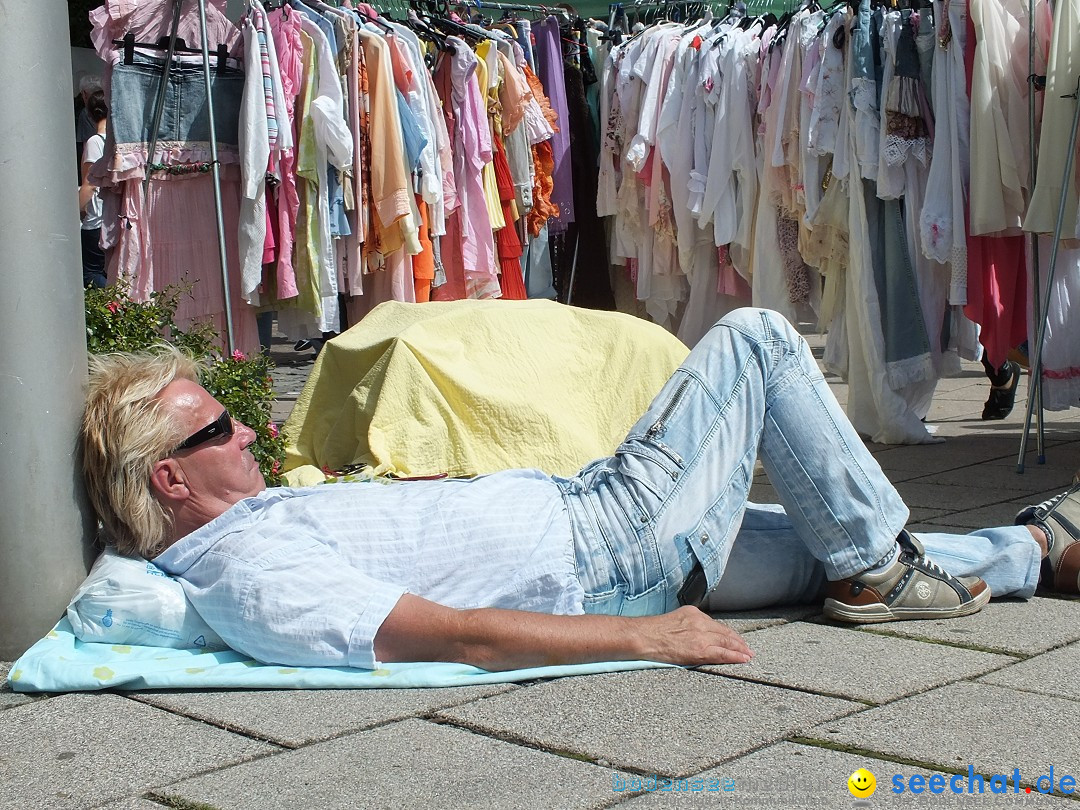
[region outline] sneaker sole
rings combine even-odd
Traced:
[[[986,588],[982,593],[974,597],[970,601],[952,608],[891,608],[883,603],[861,606],[850,605],[831,598],[825,599],[823,613],[827,618],[848,623],[881,623],[893,621],[928,619],[943,619],[961,617],[978,612],[990,599],[990,589]]]

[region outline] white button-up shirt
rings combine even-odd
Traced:
[[[273,488],[238,503],[221,516],[175,543],[153,561],[180,580],[188,597],[207,623],[233,648],[264,662],[304,666],[344,666],[376,668],[373,640],[382,622],[406,592],[455,608],[499,607],[555,614],[582,614],[583,591],[578,577],[570,523],[558,485],[540,471],[512,470],[468,480],[342,483],[304,488]]]

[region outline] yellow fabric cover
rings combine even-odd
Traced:
[[[286,479],[295,486],[323,480],[320,468],[339,470],[353,464],[369,465],[377,474],[470,476],[513,467],[535,467],[554,474],[572,474],[590,460],[612,452],[689,351],[681,342],[660,327],[629,315],[575,308],[548,301],[469,300],[415,304],[388,302],[375,307],[360,323],[325,345],[284,429],[287,442]]]

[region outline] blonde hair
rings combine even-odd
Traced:
[[[186,379],[198,382],[200,365],[172,345],[162,344],[146,352],[90,355],[88,390],[82,428],[83,469],[87,492],[108,537],[120,553],[150,558],[156,555],[172,526],[172,517],[152,494],[150,482],[154,464],[174,450],[183,440],[182,429],[169,411],[157,397],[164,388],[176,379]]]

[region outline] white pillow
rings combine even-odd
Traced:
[[[68,605],[67,614],[75,635],[80,641],[178,648],[226,649],[227,645],[206,624],[188,600],[180,583],[152,563],[142,558],[121,556],[109,546],[100,556]]]

